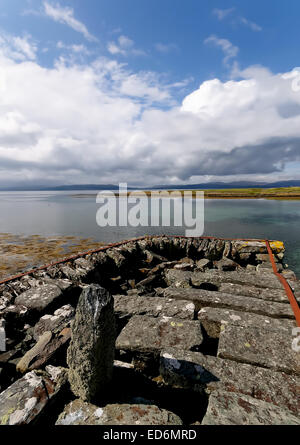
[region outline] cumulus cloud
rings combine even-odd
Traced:
[[[229,60],[234,58],[237,56],[239,49],[237,46],[233,45],[230,41],[226,39],[220,38],[214,35],[211,35],[211,36],[206,39],[205,39],[204,43],[207,44],[212,44],[217,47],[220,47],[223,52],[225,57],[224,57],[223,61],[226,65],[229,61]]]
[[[89,41],[97,41],[97,38],[90,33],[85,25],[74,17],[74,10],[69,7],[63,7],[58,3],[54,4],[44,1],[43,5],[44,5],[44,13],[55,21],[59,23],[64,24],[70,27],[74,30],[80,33]]]
[[[138,56],[141,55],[145,55],[145,51],[137,49],[134,46],[134,41],[124,35],[120,35],[117,41],[118,42],[112,41],[107,44],[107,49],[110,54],[115,55],[119,55],[126,56],[130,54]]]
[[[288,73],[274,74],[259,65],[237,73],[237,77],[226,82],[219,79],[207,80],[178,103],[174,99],[174,85],[163,83],[162,78],[152,72],[132,72],[125,65],[109,58],[99,58],[87,64],[57,62],[53,67],[42,67],[28,56],[25,60],[15,58],[0,45],[0,184],[4,185],[29,181],[37,183],[116,183],[124,180],[132,184],[151,184],[201,181],[208,177],[212,180],[237,177],[260,178],[264,175],[279,177],[288,173],[285,166],[300,163],[300,93],[293,88],[293,83],[299,74],[298,70]]]

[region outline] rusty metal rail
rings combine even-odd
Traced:
[[[298,327],[300,327],[300,309],[296,299],[292,290],[289,284],[284,276],[278,272],[276,264],[274,260],[273,253],[270,244],[268,240],[265,240],[266,245],[272,266],[273,271],[274,273],[282,284],[288,298],[294,314]]]

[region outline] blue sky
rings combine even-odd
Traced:
[[[210,181],[300,179],[300,73],[298,55],[300,2],[296,0],[233,1],[165,0],[23,0],[1,0],[0,5],[0,131],[0,184],[40,183],[47,184],[126,181],[133,184],[173,183]]]

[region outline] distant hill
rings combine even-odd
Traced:
[[[179,189],[192,190],[224,189],[262,188],[295,187],[300,187],[300,180],[292,180],[288,181],[280,181],[272,183],[238,181],[229,183],[221,182],[217,182],[194,184],[178,184],[180,185],[169,184],[140,187],[128,186],[128,190],[148,190],[171,189],[175,190]],[[72,191],[91,190],[95,191],[106,190],[119,190],[119,186],[114,184],[75,184],[71,185],[49,186],[32,186],[0,187],[0,191]]]
[[[169,185],[159,185],[152,188],[154,189],[196,189],[201,190],[201,189],[205,190],[212,189],[222,189],[245,188],[267,188],[290,187],[300,187],[300,180],[292,180],[290,181],[279,181],[274,183],[252,182],[240,181],[228,183],[222,182],[203,183],[190,185],[191,184]]]

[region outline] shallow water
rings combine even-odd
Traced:
[[[96,213],[100,206],[96,202],[95,196],[80,198],[73,197],[77,192],[0,192],[0,233],[7,233],[26,236],[37,234],[44,237],[71,236],[86,238],[92,237],[95,241],[109,243],[140,236],[147,234],[173,234],[184,235],[184,228],[175,226],[167,227],[99,227],[96,222]],[[222,237],[276,239],[284,241],[287,250],[285,260],[300,278],[300,201],[229,199],[224,200],[214,199],[205,201],[205,214],[204,234]],[[80,193],[92,193],[89,191]]]

